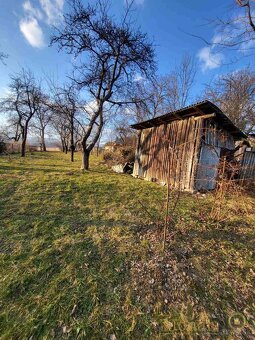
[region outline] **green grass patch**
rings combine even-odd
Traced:
[[[253,193],[246,193],[238,198],[230,195],[226,201],[227,218],[219,224],[210,223],[207,219],[213,199],[211,194],[199,199],[194,195],[183,193],[178,204],[173,237],[168,239],[166,253],[161,252],[162,233],[138,202],[142,202],[156,219],[163,218],[163,208],[166,189],[156,184],[136,179],[131,176],[114,173],[105,167],[99,158],[92,157],[91,170],[84,173],[80,171],[80,154],[75,154],[75,163],[70,163],[68,154],[46,152],[30,154],[24,159],[16,155],[0,157],[0,270],[1,274],[0,289],[0,333],[2,339],[79,338],[103,339],[108,338],[127,339],[190,337],[201,336],[205,338],[227,336],[252,338],[254,334],[254,254],[255,198]],[[244,324],[233,324],[231,317],[238,313],[243,316]]]

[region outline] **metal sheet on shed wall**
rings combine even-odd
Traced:
[[[247,180],[255,179],[255,152],[253,151],[245,151],[244,155],[243,156],[242,165],[240,171],[240,176],[238,176],[242,179]]]
[[[221,148],[206,144],[202,143],[198,167],[196,176],[195,185],[196,190],[212,190],[214,189],[216,185],[216,181],[218,172],[218,168],[220,160],[220,149]]]

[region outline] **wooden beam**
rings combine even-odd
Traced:
[[[195,117],[194,119],[195,121],[201,119],[206,119],[211,118],[216,116],[216,114],[214,113],[210,114],[208,114],[200,116]]]
[[[195,108],[195,112],[196,111],[202,115],[202,116],[205,115],[204,111],[202,111],[198,106]]]

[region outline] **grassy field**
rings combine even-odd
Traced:
[[[1,339],[76,339],[147,339],[194,338],[198,335],[201,339],[230,338],[255,338],[254,262],[255,196],[251,192],[228,196],[220,213],[225,214],[222,222],[216,224],[208,218],[214,199],[212,195],[201,195],[181,194],[174,219],[175,224],[168,236],[166,251],[162,254],[162,231],[158,229],[153,221],[163,216],[163,205],[166,189],[156,184],[135,179],[131,176],[112,173],[96,158],[92,158],[91,171],[80,173],[80,155],[76,154],[76,161],[70,165],[69,157],[60,153],[33,153],[22,159],[17,156],[0,156],[0,256],[1,260],[0,303],[0,327]]]

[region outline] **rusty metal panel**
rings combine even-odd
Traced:
[[[244,153],[239,177],[242,179],[246,180],[250,180],[255,179],[255,152],[253,151],[245,151]]]
[[[221,148],[210,145],[203,143],[201,147],[201,148],[198,167],[197,168],[197,172],[196,176],[195,185],[196,190],[212,190],[214,189],[216,185],[216,181],[218,172],[218,168],[220,160],[220,149]]]

